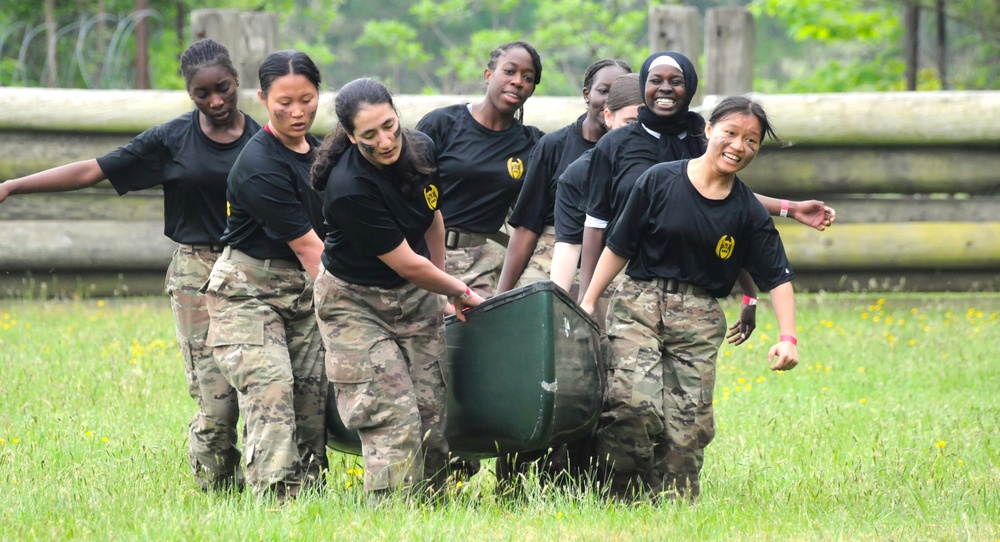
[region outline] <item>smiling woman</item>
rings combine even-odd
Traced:
[[[581,306],[592,313],[601,294],[628,262],[627,275],[611,299],[607,323],[612,348],[607,400],[595,434],[596,455],[611,495],[621,499],[649,499],[662,494],[698,497],[705,448],[715,436],[713,397],[717,354],[726,334],[725,317],[716,298],[728,296],[743,268],[751,269],[755,284],[770,293],[781,337],[767,354],[773,370],[790,370],[798,364],[793,288],[790,281],[794,278],[778,233],[766,209],[735,175],[751,163],[764,136],[775,137],[762,107],[744,96],[723,99],[706,126],[707,151],[699,158],[654,165],[639,177],[607,237],[607,242]]]
[[[483,76],[487,93],[479,103],[448,106],[428,113],[417,123],[417,130],[430,136],[438,168],[441,190],[441,209],[446,229],[447,272],[460,278],[484,298],[493,295],[504,258],[504,247],[487,238],[500,230],[524,180],[525,166],[541,131],[522,125],[523,106],[542,79],[542,65],[539,55],[531,45],[523,42],[509,42],[493,50]]]

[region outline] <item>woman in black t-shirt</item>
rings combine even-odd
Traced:
[[[586,194],[587,173],[593,149],[584,153],[565,169],[557,181],[554,215],[555,229],[555,242],[550,273],[551,280],[567,291],[571,291],[579,264],[585,217],[584,205]],[[637,74],[630,73],[618,77],[613,81],[602,113],[610,131],[629,125],[636,121],[638,107],[643,104]]]
[[[230,168],[245,145],[261,126],[237,108],[239,77],[225,47],[208,39],[194,43],[181,55],[181,73],[196,110],[146,130],[124,146],[101,157],[65,165],[0,184],[0,203],[12,194],[67,191],[90,187],[107,178],[119,194],[161,186],[164,194],[164,234],[179,244],[169,266],[165,283],[176,325],[177,339],[185,366],[189,394],[199,405],[199,411],[190,424],[189,459],[196,480],[204,490],[244,485],[237,442],[238,405],[235,391],[221,375],[206,340],[210,321],[204,295],[200,292],[221,250],[220,241],[226,222],[226,181]]]
[[[268,111],[269,123],[249,141],[234,164],[228,179],[228,219],[222,241],[226,246],[210,275],[206,293],[211,318],[209,340],[224,376],[237,391],[245,418],[245,460],[248,480],[257,494],[272,492],[280,501],[296,496],[301,485],[321,482],[327,466],[325,423],[326,380],[322,362],[322,346],[313,312],[313,281],[318,271],[322,244],[318,234],[322,229],[321,202],[309,185],[309,172],[317,139],[308,133],[318,109],[320,73],[307,54],[295,51],[281,51],[268,56],[259,68],[260,87],[258,98]]]
[[[426,482],[439,488],[447,472],[448,446],[444,436],[446,378],[445,333],[440,294],[453,297],[460,320],[463,308],[478,305],[483,300],[461,281],[444,273],[444,226],[439,206],[439,191],[430,138],[403,128],[389,91],[375,79],[365,78],[350,82],[337,93],[334,110],[339,123],[318,151],[311,175],[314,189],[322,191],[325,222],[324,267],[316,281],[316,314],[325,344],[328,377],[334,386],[339,414],[346,428],[359,431],[364,458],[365,492],[381,492]]]
[[[514,228],[507,246],[506,256],[496,293],[502,293],[516,286],[549,279],[555,239],[555,220],[554,215],[557,180],[569,165],[590,149],[609,130],[604,112],[612,84],[617,77],[633,71],[627,63],[611,59],[602,59],[591,64],[584,73],[582,94],[588,110],[570,125],[542,137],[533,149],[526,169],[524,182],[508,222]]]
[[[503,44],[492,51],[484,76],[487,87],[485,99],[479,103],[454,105],[431,111],[418,122],[417,129],[433,140],[440,181],[441,209],[446,229],[445,235],[447,273],[460,278],[483,297],[492,297],[506,252],[502,246],[487,238],[500,230],[521,187],[529,155],[542,132],[522,124],[522,107],[541,81],[542,65],[537,51],[527,43],[518,41]]]
[[[729,295],[742,268],[748,269],[759,288],[770,291],[781,338],[767,353],[772,370],[790,370],[798,364],[792,273],[779,236],[768,212],[736,174],[751,163],[764,136],[775,137],[762,107],[745,97],[731,97],[720,102],[704,131],[708,144],[706,153],[698,158],[655,165],[639,177],[614,225],[608,231],[607,242],[582,303],[583,310],[593,313],[597,299],[627,262],[626,278],[613,295],[608,318],[608,335],[613,349],[609,361],[609,390],[595,436],[595,447],[611,495],[620,498],[654,498],[664,492],[696,498],[700,490],[699,475],[704,459],[704,449],[714,437],[715,427],[712,401],[717,353],[726,333],[725,316],[716,299]]]

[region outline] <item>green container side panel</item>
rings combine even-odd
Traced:
[[[468,322],[464,323],[450,317],[446,325],[448,381],[446,434],[452,452],[463,458],[488,457],[503,453],[545,449],[584,436],[592,430],[600,413],[605,378],[600,345],[600,331],[593,319],[586,315],[567,294],[549,281],[530,285],[502,294],[467,312]],[[355,431],[345,429],[337,412],[332,386],[328,403],[328,443],[331,448],[354,454],[360,454],[360,442]]]

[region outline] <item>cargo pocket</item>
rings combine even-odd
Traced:
[[[211,347],[218,347],[239,345],[258,346],[264,346],[264,322],[241,318],[225,317],[210,320],[207,345]]]
[[[337,409],[345,428],[352,430],[371,426],[373,411],[379,400],[373,388],[374,373],[368,351],[346,350],[332,350],[326,352],[326,364],[327,376],[335,391]]]

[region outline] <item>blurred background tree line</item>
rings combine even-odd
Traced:
[[[725,6],[746,6],[756,16],[755,92],[780,93],[1000,88],[1000,0],[692,0],[685,2],[620,0],[270,0],[44,0],[39,2],[0,0],[0,86],[183,89],[177,58],[189,43],[191,9],[231,8],[279,13],[282,47],[306,51],[317,63],[331,88],[364,74],[379,77],[398,93],[479,93],[489,50],[503,42],[518,39],[530,42],[540,51],[545,69],[539,95],[577,95],[585,66],[601,57],[624,59],[636,69],[648,52],[647,17],[650,4],[681,3],[702,9]]]

